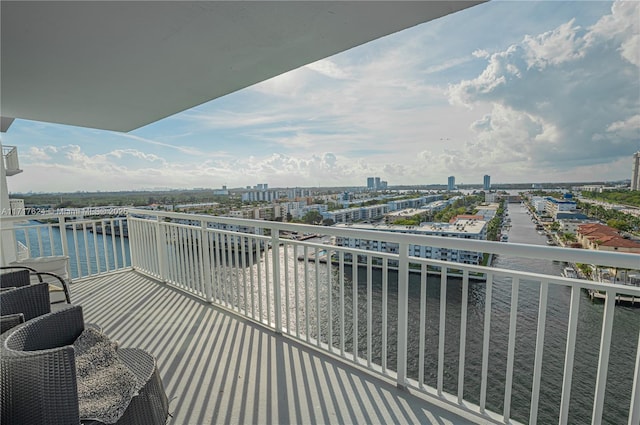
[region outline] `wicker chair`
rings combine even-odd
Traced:
[[[47,283],[39,283],[39,284],[16,287],[0,291],[0,311],[2,315],[3,328],[13,321],[10,316],[22,314],[24,322],[50,312],[51,309],[49,289]],[[14,325],[19,323],[13,322]],[[8,329],[8,326],[3,332]]]
[[[80,421],[74,350],[73,343],[84,329],[82,310],[78,305],[70,307],[35,318],[5,333],[0,339],[0,383],[1,419],[3,425],[20,424],[63,424],[100,423],[93,421]],[[136,375],[141,383],[137,396],[133,397],[118,424],[160,425],[165,423],[168,416],[168,401],[157,370],[155,359],[143,350],[120,348],[117,353],[123,363]]]
[[[57,274],[51,272],[39,271],[31,267],[19,265],[0,266],[0,270],[10,270],[0,274],[0,288],[27,286],[31,283],[35,283],[48,282],[50,290],[55,292],[60,291],[64,293],[64,299],[57,299],[52,301],[52,303],[66,303],[71,304],[71,300],[68,285],[65,279]]]
[[[0,274],[0,288],[4,289],[9,288],[14,288],[29,285],[30,283],[30,275],[31,271],[26,268],[20,268],[22,269],[5,272]],[[12,269],[15,267],[8,267],[0,267],[0,269],[4,269],[8,268]]]

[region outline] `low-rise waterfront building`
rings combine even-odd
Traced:
[[[336,226],[356,229],[411,234],[450,237],[469,239],[486,240],[487,222],[476,218],[471,219],[465,218],[456,218],[450,223],[423,223],[418,226],[410,226],[386,224],[382,225],[368,224],[341,224]],[[434,259],[471,264],[481,264],[483,257],[483,252],[467,251],[436,247],[416,245],[409,245],[409,255],[416,257]],[[398,253],[398,244],[388,242],[345,236],[338,236],[335,240],[336,245],[388,253]]]
[[[568,197],[563,200],[559,200],[551,197],[546,197],[545,208],[546,213],[555,219],[558,213],[563,212],[568,212],[575,211],[577,206],[576,202]]]
[[[420,208],[431,203],[442,199],[444,195],[438,194],[432,195],[423,196],[416,198],[408,199],[404,199],[390,200],[387,204],[389,208],[389,211],[395,211],[412,208]]]
[[[386,204],[377,205],[344,209],[321,212],[323,219],[328,219],[333,220],[334,223],[348,223],[356,221],[378,219],[382,218],[389,210],[388,206]]]
[[[576,234],[578,242],[586,249],[633,253],[640,253],[640,243],[623,237],[616,229],[599,223],[592,223],[579,226]]]
[[[500,205],[499,203],[489,203],[487,204],[478,206],[476,209],[476,215],[482,216],[482,220],[487,221],[487,222],[494,218]]]
[[[556,220],[560,226],[560,231],[563,233],[569,233],[576,234],[580,226],[587,224],[595,223],[594,221],[587,218],[567,218],[563,217]]]

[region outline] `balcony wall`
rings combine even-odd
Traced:
[[[612,420],[637,424],[640,419],[640,356],[638,348],[640,321],[635,310],[617,305],[625,297],[633,301],[640,300],[640,287],[613,285],[558,276],[410,257],[409,246],[415,245],[483,252],[496,255],[603,265],[627,269],[640,269],[640,261],[637,255],[424,236],[396,234],[217,217],[129,210],[127,218],[128,238],[109,237],[130,249],[131,268],[225,309],[395,382],[399,387],[408,388],[475,415],[478,421],[575,422]],[[398,253],[383,253],[335,246],[315,240],[299,241],[281,236],[292,232],[321,234],[327,242],[331,237],[348,236],[398,245]],[[104,264],[115,264],[109,269],[98,268],[84,276],[130,267],[128,261],[112,262],[119,252],[103,239]],[[67,236],[61,251],[71,253],[71,238]],[[600,294],[602,304],[592,304],[588,294]],[[93,239],[81,223],[82,241]],[[96,240],[85,246],[83,253],[96,249]],[[619,354],[621,343],[630,348],[625,356]],[[622,335],[616,329],[622,322],[626,327]],[[122,226],[120,219],[113,219],[113,225]],[[84,249],[81,243],[73,252]],[[592,357],[585,361],[584,351]]]

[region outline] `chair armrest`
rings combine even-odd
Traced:
[[[36,273],[42,283],[45,280],[41,277],[44,276],[49,276],[54,278],[58,281],[61,286],[63,291],[64,291],[66,302],[71,305],[70,294],[67,283],[62,277],[56,274],[49,272],[36,272]]]

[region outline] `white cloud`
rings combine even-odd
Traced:
[[[528,67],[535,67],[543,69],[549,65],[560,65],[566,62],[574,61],[584,56],[585,52],[583,48],[585,44],[584,40],[578,36],[579,26],[574,25],[575,19],[568,22],[551,31],[533,37],[526,35],[522,43]]]
[[[588,164],[610,163],[635,151],[638,143],[637,116],[640,105],[640,71],[629,58],[630,45],[637,44],[637,31],[640,14],[639,7],[614,3],[611,14],[605,16],[589,29],[582,29],[573,19],[552,30],[536,36],[525,36],[522,41],[490,56],[484,69],[477,77],[449,86],[450,103],[474,108],[483,104],[493,105],[490,115],[478,118],[470,128],[477,133],[475,138],[498,163],[503,160],[505,164],[518,163],[520,167],[533,169],[537,167],[553,170]],[[472,165],[477,157],[469,158]]]
[[[51,154],[55,154],[57,152],[57,148],[54,146],[47,146],[39,147],[33,146],[29,148],[25,158],[29,159],[42,161],[46,161],[51,159]]]
[[[622,43],[620,50],[622,57],[624,58],[632,64],[637,65],[635,66],[640,67],[640,34],[636,34],[630,38]]]
[[[640,114],[633,116],[626,120],[622,121],[617,121],[613,123],[607,128],[607,132],[616,133],[619,137],[631,139],[635,138],[640,144]]]
[[[317,72],[322,75],[330,78],[339,79],[348,79],[350,76],[348,72],[344,69],[339,67],[334,62],[329,59],[323,59],[307,65],[306,64],[306,68]]]
[[[477,58],[483,58],[485,59],[490,57],[490,56],[489,52],[483,49],[479,49],[472,52],[472,56],[476,57]]]

